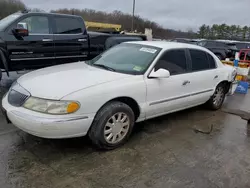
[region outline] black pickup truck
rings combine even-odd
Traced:
[[[2,75],[2,71],[9,73],[9,71],[28,70],[36,69],[59,64],[89,60],[100,54],[105,50],[117,44],[127,41],[147,40],[144,35],[140,36],[116,34],[111,34],[91,32],[87,32],[84,21],[81,17],[73,15],[54,14],[48,13],[42,13],[26,12],[24,11],[15,13],[1,20],[0,21],[0,80]]]

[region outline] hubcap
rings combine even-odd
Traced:
[[[130,123],[129,116],[124,113],[120,112],[115,114],[107,121],[107,122],[104,128],[104,137],[107,142],[111,144],[115,144],[119,142],[124,139],[127,134],[129,129]]]
[[[218,87],[215,92],[213,97],[213,101],[214,105],[218,106],[222,103],[224,95],[224,91],[222,87]]]

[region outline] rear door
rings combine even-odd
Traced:
[[[53,64],[54,56],[54,47],[52,31],[51,22],[50,16],[41,14],[28,14],[15,22],[8,30],[8,32],[4,33],[8,36],[5,36],[10,60],[10,66],[12,70],[25,69],[29,69],[45,67]],[[12,33],[12,29],[20,27],[20,26],[24,27],[29,30],[29,35],[24,37],[17,37]]]
[[[55,15],[54,17],[53,15],[54,21],[54,26],[53,31],[54,35],[55,51],[55,57],[57,61],[58,64],[62,63],[75,62],[80,60],[84,60],[87,58],[88,54],[88,37],[84,22],[80,17],[72,16],[67,16]]]
[[[219,75],[215,66],[215,61],[213,65],[212,64],[213,57],[211,57],[211,55],[204,51],[196,49],[189,49],[190,64],[191,68],[191,73],[189,78],[190,84],[190,89],[192,90],[192,94],[191,99],[193,102],[197,104],[202,103],[209,99],[212,95],[216,86],[216,85],[219,80]]]

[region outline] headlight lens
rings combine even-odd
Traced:
[[[58,101],[42,99],[37,98],[33,97],[31,97],[24,103],[23,107],[31,110],[43,113],[58,115],[60,115],[72,113],[76,112],[80,107],[79,103],[78,102],[70,101]]]

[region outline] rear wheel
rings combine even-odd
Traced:
[[[89,132],[89,137],[95,146],[96,146],[101,149],[108,149],[106,150],[114,149],[120,146],[125,143],[128,139],[132,131],[134,125],[135,117],[133,112],[131,108],[127,105],[123,103],[114,101],[107,104],[98,112],[94,120]]]
[[[213,95],[207,103],[208,107],[213,110],[217,110],[220,109],[225,99],[226,93],[227,92],[226,89],[226,85],[224,84],[219,84],[216,88],[214,93]]]

